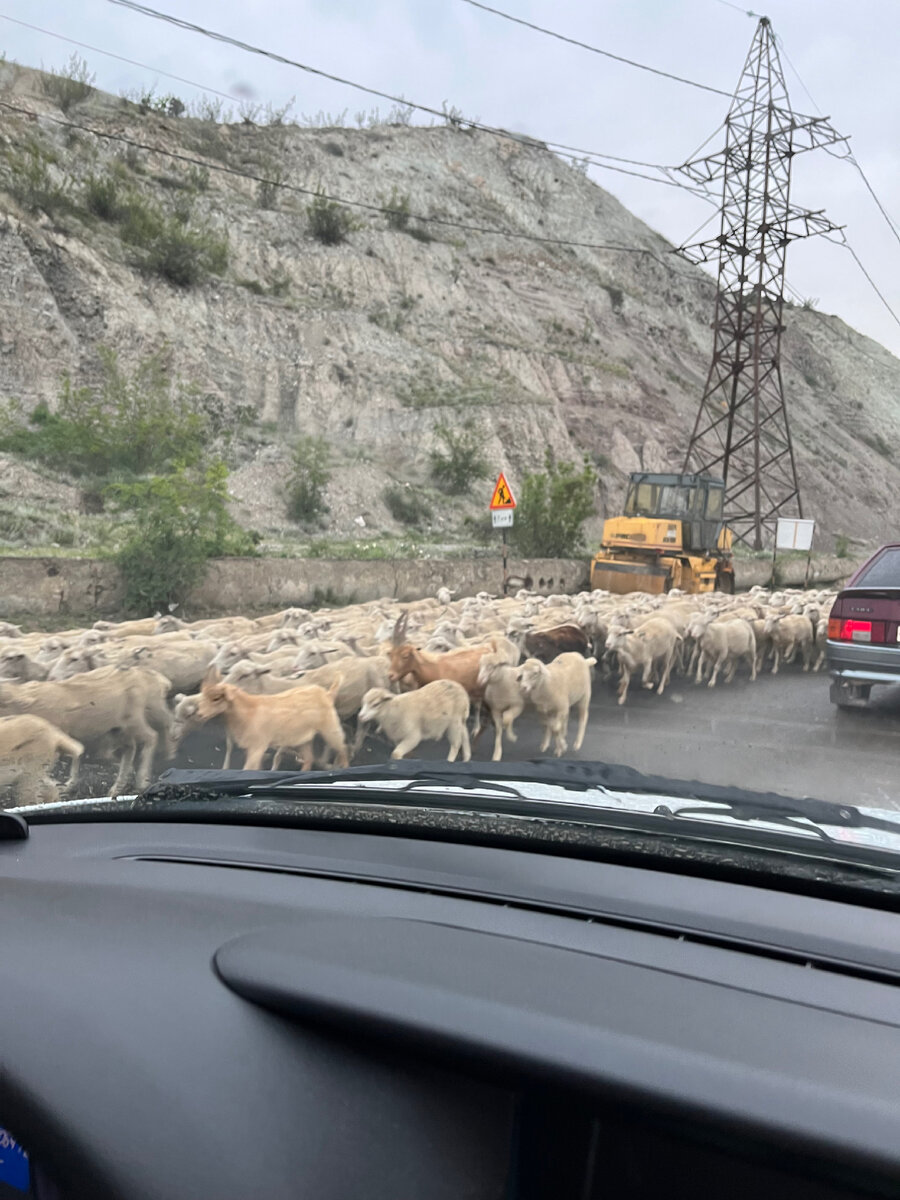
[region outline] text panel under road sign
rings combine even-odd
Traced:
[[[512,527],[514,519],[514,512],[511,510],[496,510],[492,512],[492,523],[494,528],[505,527]]]

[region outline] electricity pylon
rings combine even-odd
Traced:
[[[716,238],[680,251],[697,264],[718,259],[713,356],[683,469],[725,478],[725,517],[737,540],[761,550],[779,515],[802,515],[800,491],[784,393],[781,365],[786,250],[794,239],[838,230],[820,211],[795,208],[790,201],[792,159],[797,153],[844,140],[824,117],[801,117],[792,113],[773,29],[765,16],[759,23],[725,122],[725,149],[685,164],[680,170],[696,183],[706,185],[722,180],[721,230]]]

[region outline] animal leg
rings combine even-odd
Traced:
[[[415,735],[411,734],[397,744],[391,754],[391,759],[402,759],[419,744],[419,738]]]
[[[463,761],[467,762],[471,760],[471,746],[468,732],[464,719],[461,723],[461,735],[462,757]]]
[[[252,749],[248,748],[245,756],[244,770],[261,770],[264,757],[268,749],[268,745],[262,745]]]
[[[120,758],[118,773],[108,795],[115,797],[123,793],[128,780],[131,776],[137,746],[133,740],[129,740],[123,746]]]
[[[333,723],[320,730],[321,735],[328,747],[333,751],[335,758],[335,764],[339,767],[345,768],[349,766],[349,759],[343,729],[337,717]]]
[[[708,684],[709,689],[715,686],[720,669],[724,660],[724,656],[719,656],[715,662],[710,680]]]
[[[501,761],[502,757],[502,746],[503,722],[497,714],[493,714],[493,719],[495,731],[494,748],[492,758],[493,761]]]
[[[148,786],[150,781],[153,761],[159,738],[157,732],[148,725],[145,725],[144,729],[139,731],[138,736],[141,743],[141,750],[135,780],[135,784],[140,791]]]
[[[589,713],[589,709],[590,697],[586,695],[578,703],[578,727],[574,745],[576,751],[580,750],[584,739]]]

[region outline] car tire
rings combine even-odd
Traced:
[[[835,679],[831,684],[830,695],[831,702],[843,710],[863,708],[867,707],[871,691],[871,685],[849,683]]]

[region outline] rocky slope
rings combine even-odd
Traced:
[[[460,538],[463,516],[483,512],[490,484],[486,479],[477,497],[446,503],[429,480],[428,455],[442,423],[474,422],[492,470],[505,469],[514,485],[552,449],[561,457],[592,456],[600,472],[599,514],[618,506],[629,470],[679,468],[709,362],[714,284],[708,276],[671,255],[669,244],[583,175],[539,146],[446,127],[380,125],[367,129],[231,126],[141,112],[132,104],[97,93],[63,113],[37,73],[5,63],[0,69],[0,101],[37,115],[0,110],[0,397],[54,406],[64,371],[83,383],[97,378],[100,347],[113,347],[126,365],[164,347],[175,374],[198,385],[198,402],[228,417],[251,414],[237,441],[230,484],[238,517],[275,545],[289,545],[303,536],[284,517],[284,482],[292,439],[302,432],[327,437],[336,463],[329,491],[328,533],[338,539],[401,531],[383,502],[386,484],[407,485],[432,511],[427,525],[436,541]],[[893,504],[900,482],[894,447],[900,444],[900,361],[832,316],[791,308],[784,340],[784,372],[806,509],[820,521],[822,549],[842,534],[866,543],[896,535]],[[178,287],[139,268],[116,223],[88,212],[83,199],[87,181],[112,178],[169,211],[188,203],[194,222],[228,236],[228,268],[195,287]],[[343,245],[325,246],[309,235],[305,196],[247,180],[240,171],[377,205],[407,195],[412,213],[474,226],[643,249],[641,254],[545,244],[413,220],[398,230],[379,211],[354,210],[355,227]],[[7,460],[0,472],[0,543],[59,539],[46,514],[57,505],[60,529],[73,519],[70,482]],[[61,120],[139,142],[145,150],[66,126]],[[67,535],[76,547],[91,538],[88,521]],[[34,192],[57,189],[44,207]],[[208,172],[169,154],[202,160]]]

